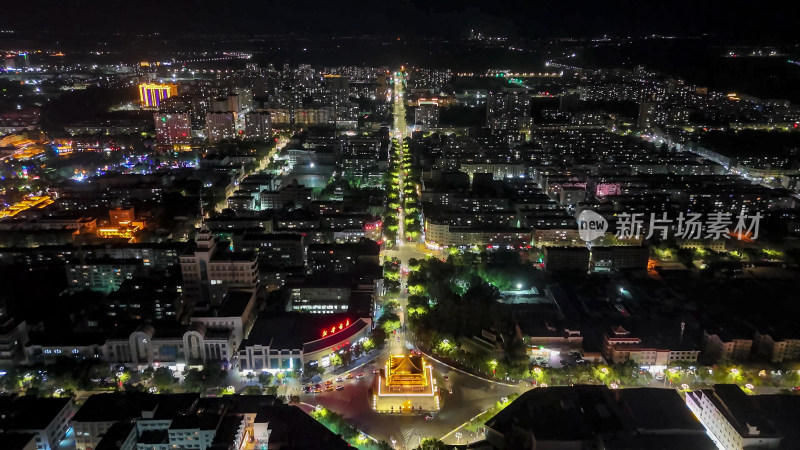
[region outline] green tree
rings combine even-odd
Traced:
[[[159,390],[163,390],[168,388],[172,386],[177,381],[173,374],[172,370],[166,367],[160,367],[154,370],[152,379],[154,383]]]
[[[278,387],[273,385],[272,385],[265,387],[264,391],[266,395],[273,395],[273,396],[277,395]]]
[[[392,333],[392,332],[400,327],[400,318],[396,313],[392,312],[389,312],[382,314],[378,321],[378,324],[383,330],[387,335]]]
[[[261,395],[262,391],[261,387],[249,385],[244,390],[244,395]]]
[[[316,375],[324,373],[324,369],[317,364],[311,364],[311,360],[304,365],[303,370],[303,377],[310,379]]]
[[[447,450],[452,447],[445,444],[441,441],[437,439],[430,438],[424,439],[419,447],[416,448],[419,450]]]
[[[263,386],[268,385],[272,382],[273,376],[271,373],[267,372],[263,372],[259,373],[258,378],[259,383]]]
[[[227,374],[224,370],[214,365],[205,365],[202,370],[192,369],[187,370],[184,374],[184,385],[187,390],[192,391],[202,391],[211,388],[217,388],[223,385]]]

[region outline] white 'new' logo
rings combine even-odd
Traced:
[[[604,217],[593,211],[586,209],[581,212],[578,218],[578,229],[580,237],[585,241],[589,242],[604,235],[608,228],[608,223]]]

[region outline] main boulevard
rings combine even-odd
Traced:
[[[390,354],[408,353],[414,346],[406,337],[406,271],[401,269],[401,284],[398,313],[402,324],[396,335],[389,336],[386,346],[368,362],[343,373],[325,374],[322,382],[339,377],[346,377],[347,373],[364,374],[363,378],[354,377],[334,384],[343,384],[344,390],[301,395],[304,408],[308,410],[314,405],[320,405],[341,414],[360,430],[377,439],[395,443],[395,449],[415,449],[422,439],[447,437],[446,442],[452,443],[472,441],[478,437],[465,431],[457,434],[452,431],[492,406],[504,396],[520,391],[525,388],[492,382],[460,371],[426,357],[432,364],[435,378],[442,392],[442,409],[429,421],[422,415],[379,414],[373,411],[368,392],[374,376],[372,370],[381,368]],[[407,242],[403,226],[405,215],[402,205],[398,212],[399,226],[397,243],[394,249],[383,251],[382,258],[399,258],[403,267],[407,267],[409,258],[423,258],[427,256],[418,242]],[[394,118],[392,137],[401,143],[406,135],[405,106],[402,76],[396,76],[394,84]],[[403,193],[404,181],[401,170],[399,191]],[[401,158],[404,147],[400,144]]]

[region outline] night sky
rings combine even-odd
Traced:
[[[33,0],[29,1],[5,2],[0,8],[0,28],[19,30],[113,33],[126,32],[193,33],[199,32],[261,34],[293,33],[314,35],[395,34],[453,37],[464,36],[471,27],[489,34],[534,37],[588,36],[607,34],[639,36],[653,34],[693,35],[711,33],[727,39],[769,41],[773,43],[795,41],[800,35],[800,10],[794,2],[744,1],[659,1],[639,0],[599,1],[453,1],[407,0],[378,2],[334,1],[198,1],[129,1],[85,0],[69,1]]]

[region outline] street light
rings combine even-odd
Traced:
[[[492,370],[493,374],[493,376],[496,372],[496,368],[498,364],[498,363],[496,360],[492,360],[488,363]]]

